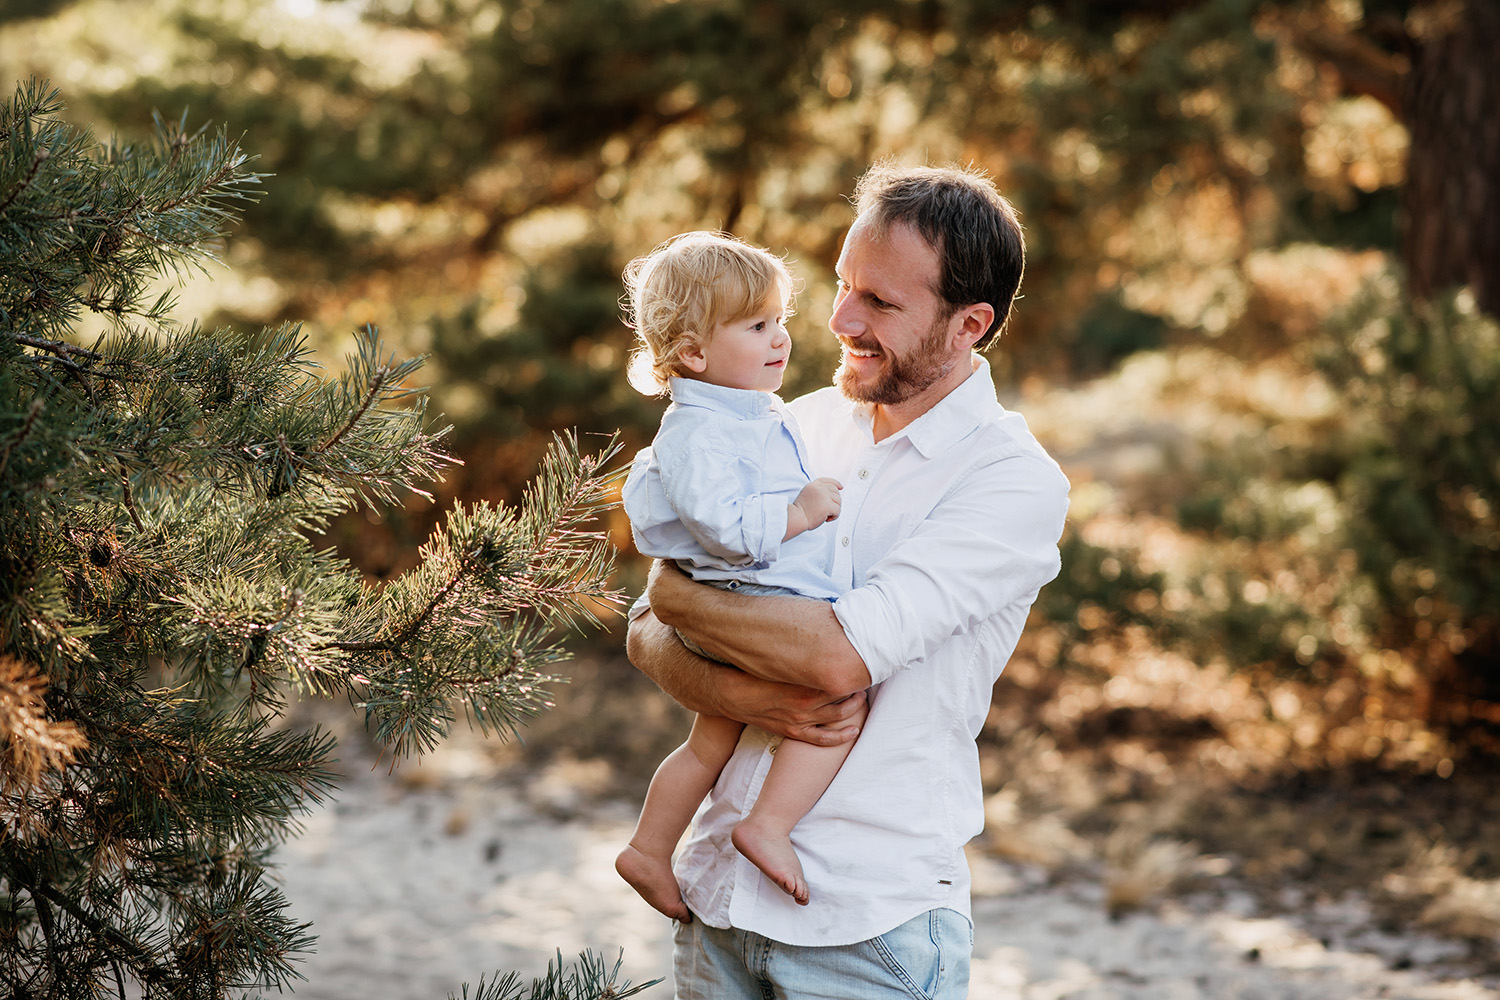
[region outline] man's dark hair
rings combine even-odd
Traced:
[[[995,310],[994,322],[975,346],[982,351],[990,345],[1006,322],[1024,271],[1024,237],[1014,209],[981,170],[958,167],[904,167],[890,162],[873,165],[857,182],[854,198],[856,213],[882,233],[895,223],[910,225],[938,254],[940,262],[940,287],[933,290],[951,310],[979,302],[989,303]]]

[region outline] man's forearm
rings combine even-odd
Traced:
[[[654,613],[661,621],[693,637],[705,650],[759,678],[817,689],[834,696],[844,696],[869,687],[871,678],[862,658],[851,645],[827,602],[795,597],[747,597],[693,582],[674,568],[662,564],[653,570],[649,593]]]
[[[627,654],[632,663],[683,707],[700,714],[729,715],[721,695],[722,680],[719,674],[726,668],[696,655],[683,645],[672,628],[661,623],[651,612],[647,612],[630,623],[627,639]]]
[[[630,623],[626,649],[632,663],[682,706],[699,713],[720,715],[787,737],[825,747],[853,740],[859,733],[854,719],[866,699],[863,692],[843,699],[809,688],[763,680],[727,665],[715,663],[693,654],[682,645],[674,631],[648,611]]]

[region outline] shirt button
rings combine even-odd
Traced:
[[[861,469],[858,474],[858,476],[861,480],[868,479],[870,472],[868,469]]]
[[[841,543],[844,547],[848,547],[850,543],[850,539],[849,536],[844,536]]]

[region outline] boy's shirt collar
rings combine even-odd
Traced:
[[[669,391],[674,404],[698,406],[743,419],[751,419],[781,412],[783,407],[782,401],[774,393],[721,386],[695,379],[671,377],[669,381]]]

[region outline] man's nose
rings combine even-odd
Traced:
[[[838,297],[828,322],[828,327],[834,334],[849,337],[854,337],[858,335],[854,303],[852,297],[846,295]]]

